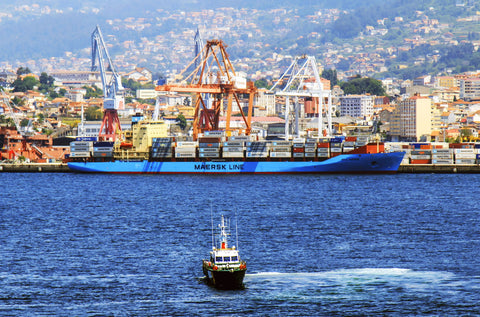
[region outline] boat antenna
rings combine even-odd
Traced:
[[[212,241],[212,248],[213,250],[215,245],[214,238],[214,234],[213,217],[213,213],[212,200],[210,200],[211,222]]]
[[[239,250],[238,241],[238,223],[237,214],[237,210],[235,207],[235,217],[236,233],[236,246],[237,250]]]

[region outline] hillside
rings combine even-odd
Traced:
[[[394,58],[386,55],[381,57],[390,74],[406,75],[396,71],[399,65],[412,63],[419,57],[440,53],[435,63],[444,62],[439,66],[428,64],[429,71],[436,71],[441,67],[451,67],[452,63],[448,57],[455,57],[455,50],[447,50],[451,43],[437,40],[448,32],[459,43],[465,40],[470,43],[480,36],[476,29],[476,24],[459,22],[459,18],[475,16],[480,7],[475,1],[437,0],[423,0],[414,2],[403,0],[373,0],[368,2],[319,0],[294,1],[282,0],[273,2],[218,0],[181,0],[174,2],[163,0],[145,0],[138,2],[119,0],[94,1],[88,0],[31,0],[0,4],[0,23],[3,33],[3,40],[0,45],[0,60],[5,65],[19,65],[31,60],[75,58],[71,63],[57,63],[53,67],[85,68],[86,60],[90,58],[90,35],[96,24],[100,25],[113,55],[124,55],[125,66],[136,64],[150,67],[155,72],[166,72],[172,68],[180,68],[190,60],[193,38],[190,34],[200,26],[205,38],[220,37],[229,45],[229,52],[232,58],[256,63],[277,54],[288,55],[310,54],[318,57],[324,65],[344,70],[354,67],[357,60],[355,55],[343,53],[360,49],[367,55],[377,47],[399,47],[405,44],[405,39],[421,37],[425,40],[420,49],[408,50],[394,53]],[[438,22],[439,27],[432,29],[434,33],[424,33],[415,23],[425,24],[425,20]],[[45,63],[33,63],[32,69],[42,68]],[[336,51],[342,54],[330,61],[329,56]],[[460,48],[464,58],[470,48]],[[271,66],[258,63],[256,70]],[[181,54],[167,51],[172,49],[186,52]],[[475,45],[469,53],[476,53]],[[74,64],[81,59],[83,64]],[[288,61],[279,61],[280,66]]]

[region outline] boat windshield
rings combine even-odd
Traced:
[[[238,261],[238,257],[236,256],[232,256],[232,258],[231,258],[233,262],[234,262]]]
[[[216,257],[215,260],[215,262],[222,262],[222,257]]]
[[[230,257],[224,257],[223,261],[224,259],[224,262],[230,262]]]

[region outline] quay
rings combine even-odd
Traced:
[[[400,165],[397,173],[480,173],[480,164],[406,164],[404,165]]]
[[[50,173],[57,172],[62,173],[71,172],[66,163],[0,163],[0,173],[4,172],[27,173],[34,173],[32,172],[39,173],[39,172]]]

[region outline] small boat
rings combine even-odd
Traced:
[[[213,233],[212,234],[212,249],[209,260],[203,260],[203,272],[210,283],[217,288],[222,289],[240,289],[244,287],[243,280],[247,269],[246,262],[240,259],[239,252],[235,246],[229,247],[227,239],[228,235],[224,217],[222,214],[220,226],[219,247],[216,247],[214,242]]]

